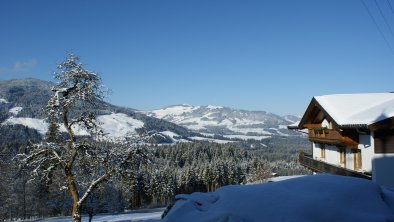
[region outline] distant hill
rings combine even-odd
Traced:
[[[48,125],[45,120],[43,109],[46,106],[51,94],[51,89],[54,83],[36,79],[28,78],[26,79],[18,79],[14,80],[0,81],[0,123],[3,128],[8,126],[17,125],[23,125],[36,130],[43,136],[47,130]],[[182,140],[187,141],[189,137],[199,135],[183,127],[167,121],[147,116],[130,108],[116,106],[100,100],[96,113],[102,129],[109,139],[114,139],[131,136],[137,136],[142,133],[150,135],[150,142],[159,143],[170,143]],[[86,131],[81,129],[77,131],[77,135],[87,135]],[[11,129],[19,129],[14,127]]]
[[[43,118],[43,114],[42,109],[48,101],[51,94],[51,88],[53,85],[53,83],[36,79],[29,78],[27,79],[18,79],[12,80],[0,81],[0,109],[2,113],[0,120],[4,120],[4,118],[8,117],[12,114],[7,111],[14,107],[24,107],[18,114],[20,116],[32,117],[37,118]]]
[[[299,134],[288,130],[286,127],[291,124],[299,120],[299,117],[287,115],[283,117],[263,111],[250,111],[210,105],[206,106],[177,105],[155,110],[143,112],[147,115],[169,121],[203,134],[214,134],[221,135],[227,138],[239,138],[244,139],[263,138],[269,136],[286,136],[299,135]]]
[[[140,111],[130,108],[116,106],[100,100],[96,112],[101,128],[109,140],[121,139],[128,137],[137,137],[143,134],[148,136],[148,142],[165,144],[178,142],[197,141],[202,140],[223,143],[251,140],[259,141],[276,136],[297,136],[300,134],[287,130],[286,126],[300,119],[294,116],[287,116],[283,117],[262,111],[252,111],[240,110],[217,106],[201,106],[179,105],[151,111]],[[51,89],[54,83],[36,79],[28,78],[14,80],[0,81],[0,120],[1,132],[7,132],[7,137],[13,138],[22,133],[13,131],[21,131],[22,127],[10,127],[13,126],[24,126],[35,130],[42,135],[46,133],[48,125],[43,110],[52,93]],[[86,130],[78,129],[75,134],[83,136],[89,135]]]

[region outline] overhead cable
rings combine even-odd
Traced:
[[[394,51],[386,37],[381,29],[378,24],[368,7],[364,1],[365,0],[361,0],[362,3],[364,7],[368,13],[368,14],[378,30],[381,35],[381,36],[387,45],[387,46],[393,55],[394,55]]]
[[[375,3],[381,15],[382,16],[385,23],[388,27],[393,38],[394,38],[394,33],[390,25],[387,20],[387,19],[378,3],[377,0],[374,0]]]

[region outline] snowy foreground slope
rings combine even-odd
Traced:
[[[394,221],[394,190],[382,187],[368,180],[350,177],[337,176],[325,174],[306,176],[270,183],[252,185],[232,186],[223,187],[212,193],[195,193],[188,195],[177,195],[177,201],[167,215],[161,220],[161,215],[164,209],[156,209],[144,211],[135,211],[130,213],[114,215],[96,215],[92,221],[133,222],[240,222],[283,221],[328,221],[364,221],[368,222],[381,221]],[[68,222],[71,218],[54,218],[39,220],[43,222]],[[88,217],[83,217],[83,221],[87,221]]]
[[[394,221],[394,191],[380,186],[371,181],[357,178],[320,174],[322,175],[307,176],[278,182],[255,185],[231,186],[223,187],[212,193],[195,193],[188,195],[177,195],[177,201],[168,214],[164,217],[163,222],[236,222],[281,221],[366,221]]]
[[[157,208],[159,209],[143,210],[135,211],[128,213],[113,215],[97,215],[93,217],[93,221],[98,222],[159,222],[162,214],[164,210],[163,208]],[[68,217],[64,217],[60,218],[50,218],[36,221],[39,222],[70,222],[72,218]],[[83,216],[82,218],[82,222],[86,222],[88,221],[88,217],[87,216]]]

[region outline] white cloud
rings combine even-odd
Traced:
[[[11,67],[0,67],[0,75],[3,74],[19,74],[26,73],[30,72],[32,68],[34,68],[37,64],[37,60],[33,58],[26,61],[16,61],[14,65]]]

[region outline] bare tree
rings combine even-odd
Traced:
[[[53,88],[53,94],[48,102],[46,109],[46,113],[51,126],[49,130],[53,130],[53,132],[49,132],[50,137],[44,142],[33,145],[29,154],[24,156],[21,154],[24,163],[30,166],[34,166],[33,176],[40,178],[40,181],[50,182],[55,169],[60,169],[64,178],[65,186],[72,198],[73,203],[72,208],[72,221],[81,221],[81,207],[84,202],[98,185],[107,180],[115,174],[127,169],[127,163],[132,159],[134,147],[116,144],[109,146],[96,142],[100,137],[98,123],[95,116],[94,109],[98,103],[103,99],[103,92],[100,78],[98,74],[85,70],[82,64],[78,64],[79,58],[70,53],[66,60],[57,67],[61,70],[54,75],[58,82]],[[76,133],[81,130],[89,131],[92,137],[83,139],[77,137]],[[66,139],[58,139],[65,136],[55,136],[63,131],[67,134]],[[95,142],[92,138],[96,138]]]

